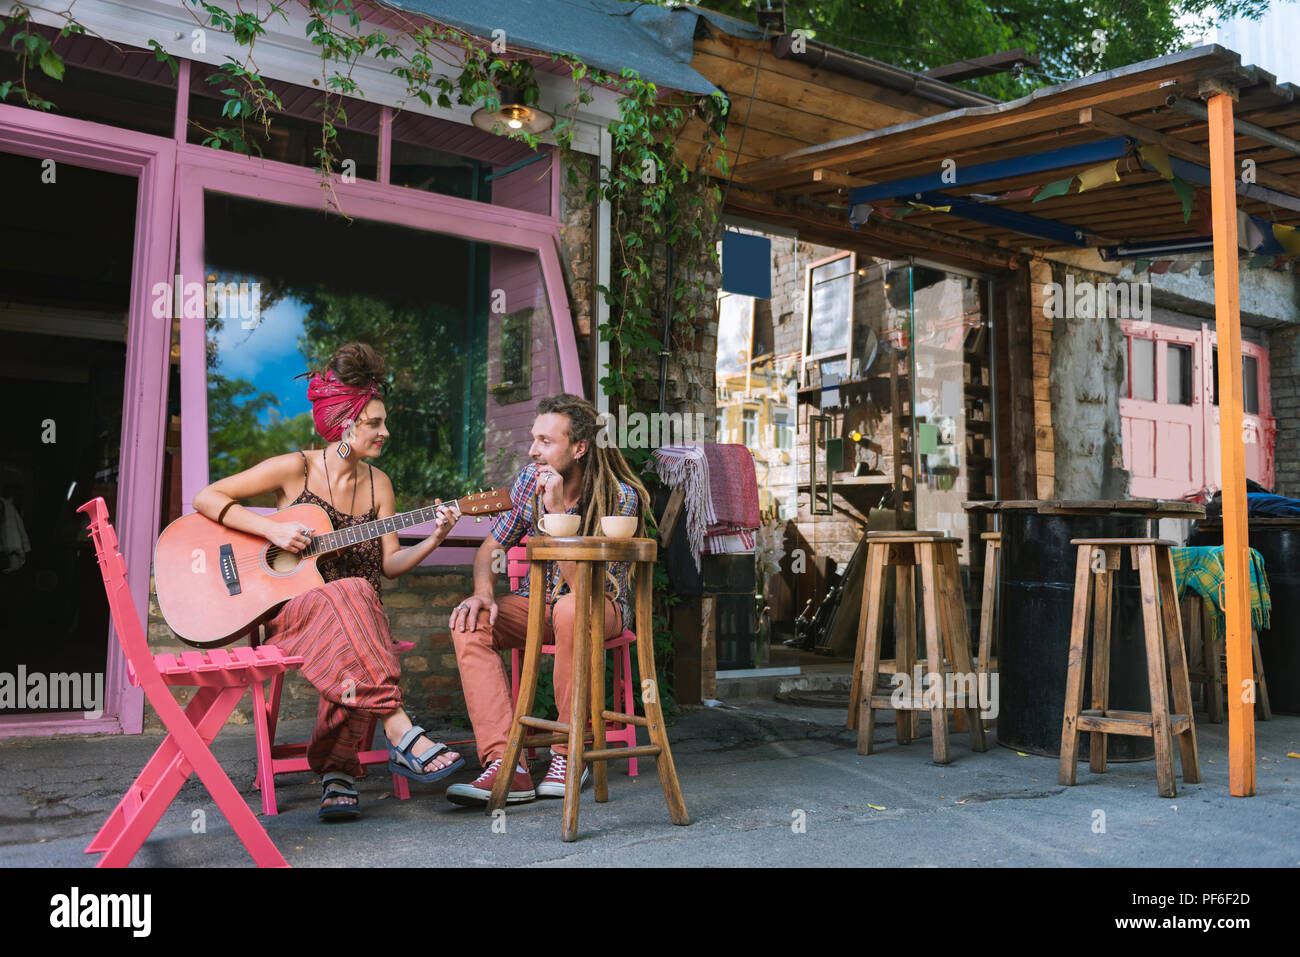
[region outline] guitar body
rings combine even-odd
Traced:
[[[169,626],[184,642],[200,647],[218,646],[236,640],[253,625],[268,618],[288,600],[324,584],[314,556],[306,557],[283,551],[263,538],[223,526],[194,512],[173,522],[162,532],[155,549],[155,582],[160,609]],[[334,530],[326,511],[314,504],[301,504],[288,507],[269,516],[273,521],[298,523],[312,528],[313,538]]]

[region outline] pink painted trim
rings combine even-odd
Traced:
[[[187,136],[189,99],[191,76],[191,61],[183,58],[179,63],[179,67],[177,79],[177,97],[174,112],[174,119],[173,138],[178,143],[185,143]]]
[[[0,104],[0,149],[138,178],[138,187],[124,387],[117,519],[133,597],[139,608],[148,608],[149,568],[156,536],[165,434],[165,400],[168,377],[169,326],[151,317],[151,277],[171,270],[170,226],[176,154],[173,140]],[[143,695],[129,683],[121,647],[110,631],[108,640],[104,711],[112,731],[139,732],[143,721]],[[83,718],[70,720],[48,719],[40,723],[41,733],[87,732],[89,723]]]
[[[557,228],[551,238],[551,242],[539,250],[544,282],[550,304],[560,364],[562,387],[566,393],[582,395],[582,384],[574,328],[563,280],[563,275],[559,253],[560,241]]]
[[[379,184],[387,186],[391,183],[392,133],[393,110],[389,107],[382,107],[380,113],[378,179]]]
[[[60,734],[98,734],[135,733],[124,728],[119,718],[106,716],[93,720],[85,719],[80,712],[62,712],[40,715],[15,715],[6,717],[0,724],[0,739],[20,737],[50,736]],[[107,698],[107,685],[104,693]]]
[[[550,154],[551,208],[551,215],[559,222],[561,218],[561,178],[562,166],[560,153],[558,148],[552,146]]]
[[[559,222],[552,216],[525,212],[378,183],[359,181],[349,184],[336,183],[338,195],[349,215],[536,252],[556,337],[563,389],[580,394],[582,390],[576,343],[559,256]],[[178,197],[180,209],[180,271],[185,281],[203,281],[203,197],[205,190],[314,209],[327,209],[316,172],[306,168],[185,144],[178,148]],[[194,494],[208,484],[205,333],[203,321],[181,320],[182,487],[188,513]],[[430,564],[462,564],[464,557],[439,549],[430,558]]]

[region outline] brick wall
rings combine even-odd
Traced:
[[[1270,333],[1270,352],[1269,356],[1272,409],[1277,429],[1274,453],[1275,475],[1275,490],[1278,494],[1290,497],[1300,497],[1300,328],[1277,328]]]
[[[415,642],[415,648],[401,656],[401,685],[406,709],[419,722],[468,724],[451,636],[447,624],[450,608],[472,591],[472,575],[470,566],[420,566],[398,580],[384,580],[384,608],[396,640]],[[307,718],[315,715],[319,695],[297,672],[287,677],[280,710],[281,719]],[[178,640],[162,618],[154,595],[151,591],[148,630],[150,649],[156,653],[177,653],[194,649]],[[251,721],[251,699],[246,697],[231,715],[228,723],[243,725]],[[146,702],[145,727],[157,729],[162,726]],[[178,699],[185,705],[194,689],[184,689]]]

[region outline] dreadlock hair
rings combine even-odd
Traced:
[[[615,445],[598,443],[597,436],[600,427],[597,410],[591,402],[572,394],[560,394],[543,398],[537,406],[537,415],[553,414],[564,415],[568,420],[566,433],[571,443],[587,440],[588,448],[578,508],[582,521],[580,534],[587,536],[601,535],[600,522],[601,517],[618,514],[619,482],[626,484],[636,492],[638,504],[636,537],[645,537],[645,511],[650,505],[648,493],[643,483]]]

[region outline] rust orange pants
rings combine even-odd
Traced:
[[[525,647],[529,598],[508,593],[496,599],[498,612],[495,624],[490,624],[488,611],[480,612],[475,631],[452,631],[462,685],[480,760],[483,766],[503,756],[514,715],[510,685],[500,653],[504,649]],[[544,638],[545,644],[555,644],[554,683],[559,720],[567,722],[570,716],[572,651],[576,598],[571,592],[549,606]],[[606,594],[605,619],[607,640],[622,633],[621,613]],[[567,755],[567,745],[556,745],[551,751]]]
[[[320,693],[318,715],[306,757],[313,772],[341,771],[355,777],[362,774],[357,751],[369,748],[371,742],[363,740],[371,716],[381,718],[401,707],[402,697],[398,682],[400,670],[389,623],[372,585],[362,578],[339,579],[292,599],[266,626],[266,643],[276,645],[287,654],[304,656],[303,675]]]

